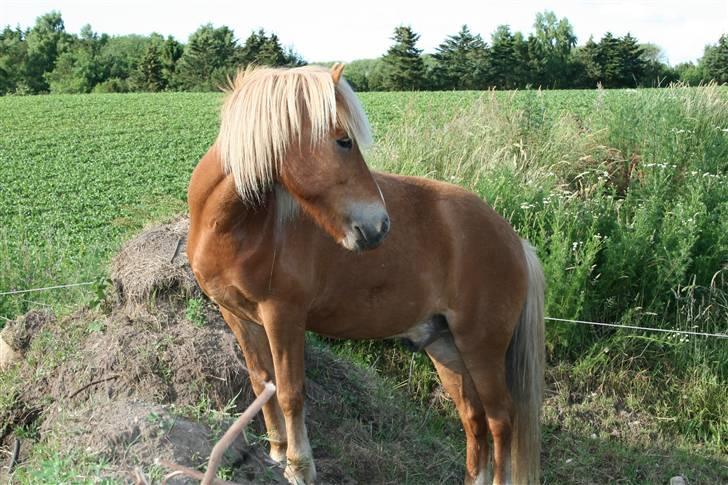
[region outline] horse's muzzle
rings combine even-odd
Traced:
[[[391,225],[389,216],[386,210],[382,205],[376,204],[368,204],[360,206],[354,206],[350,214],[350,225],[346,239],[342,242],[344,246],[351,250],[369,250],[378,247],[385,238],[389,231]]]

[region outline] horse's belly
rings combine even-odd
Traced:
[[[429,307],[421,302],[411,302],[403,301],[398,304],[391,303],[387,304],[383,301],[378,304],[343,300],[340,305],[318,308],[311,311],[308,316],[306,324],[307,329],[329,337],[355,339],[382,339],[402,335],[426,319],[434,313]]]

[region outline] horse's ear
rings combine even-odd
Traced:
[[[338,84],[339,82],[344,69],[344,64],[340,63],[335,63],[332,68],[331,71],[331,75],[334,82],[334,84]]]

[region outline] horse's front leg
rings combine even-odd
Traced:
[[[264,328],[255,323],[238,318],[231,312],[220,306],[221,314],[236,337],[243,354],[250,373],[250,382],[257,397],[263,390],[265,382],[275,380],[273,363],[269,343]],[[279,463],[285,464],[287,444],[286,440],[285,421],[282,411],[275,396],[263,406],[263,413],[270,446],[270,456]]]
[[[304,382],[305,376],[304,367],[305,313],[293,312],[275,305],[267,305],[261,308],[264,326],[269,340],[275,372],[278,401],[285,417],[287,440],[288,438],[286,477],[293,484],[314,484],[316,476],[316,472],[311,448],[307,434],[304,418]]]

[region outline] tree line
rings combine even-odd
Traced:
[[[508,25],[500,25],[491,36],[489,43],[465,25],[439,45],[433,54],[425,54],[416,46],[420,36],[409,26],[396,27],[392,38],[394,42],[385,55],[378,59],[355,61],[347,65],[347,77],[358,90],[399,90],[518,89],[529,88],[560,89],[593,88],[599,85],[606,88],[649,87],[663,86],[679,81],[694,85],[714,81],[720,83],[728,83],[728,34],[722,35],[716,45],[706,46],[703,57],[696,64],[684,63],[673,66],[668,65],[659,47],[653,44],[642,44],[630,34],[620,37],[607,32],[598,42],[591,38],[582,46],[578,46],[573,27],[566,18],[558,19],[554,13],[547,11],[536,15],[533,32],[526,37],[521,32],[512,32]]]
[[[533,32],[526,36],[503,25],[498,27],[488,42],[465,26],[442,42],[431,55],[416,46],[420,36],[408,25],[395,28],[390,49],[381,58],[353,61],[347,65],[347,79],[359,91],[390,90],[432,90],[553,88],[558,89],[606,87],[610,88],[662,86],[679,80],[693,85],[708,81],[728,82],[728,34],[723,34],[715,45],[706,46],[703,57],[696,63],[684,63],[673,67],[666,63],[659,47],[652,44],[641,44],[630,34],[620,37],[607,33],[598,42],[591,38],[580,47],[570,22],[549,11],[537,14]],[[283,47],[275,33],[253,31],[241,44],[228,26],[201,25],[189,38],[186,44],[160,34],[111,36],[97,33],[87,24],[78,35],[66,32],[61,13],[54,11],[39,17],[34,26],[27,29],[7,26],[0,33],[0,94],[76,93],[179,90],[196,91],[217,90],[238,67],[249,65],[296,66],[307,63],[292,49]]]
[[[195,91],[217,90],[237,68],[251,63],[276,66],[294,66],[306,64],[294,50],[284,48],[274,33],[269,34],[262,30],[251,33],[244,43],[239,44],[232,30],[226,26],[216,28],[210,24],[202,25],[190,36],[186,46],[170,36],[165,38],[159,34],[111,36],[94,32],[89,24],[83,27],[79,35],[67,33],[60,12],[52,12],[38,18],[34,26],[26,30],[7,26],[0,34],[0,94],[77,93],[180,90]]]

